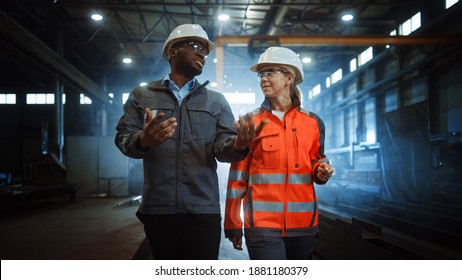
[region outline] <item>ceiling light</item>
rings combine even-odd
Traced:
[[[132,63],[132,59],[128,57],[124,57],[126,58],[123,58],[123,63],[128,64]]]
[[[218,17],[219,20],[221,21],[225,21],[229,20],[230,16],[229,18],[229,15],[225,14],[220,14]]]
[[[350,21],[354,18],[352,14],[345,14],[342,16],[342,20],[345,21]]]
[[[308,57],[304,57],[302,60],[303,63],[310,63],[312,61],[311,58]]]
[[[91,17],[94,21],[100,21],[104,18],[103,17],[101,14],[95,13],[96,14],[92,14]]]

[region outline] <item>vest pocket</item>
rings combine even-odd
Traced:
[[[279,167],[280,157],[280,147],[278,134],[266,137],[262,138],[262,155],[264,168],[270,169]]]

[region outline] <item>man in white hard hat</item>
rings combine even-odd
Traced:
[[[137,215],[144,225],[146,235],[150,243],[154,259],[218,259],[221,231],[221,220],[216,160],[230,162],[244,159],[248,150],[248,145],[262,127],[255,128],[252,121],[247,123],[242,116],[239,121],[235,121],[228,103],[223,95],[205,88],[208,82],[201,84],[194,78],[201,74],[205,63],[205,58],[215,47],[202,27],[196,24],[184,24],[175,28],[165,42],[163,49],[163,57],[169,61],[171,70],[162,80],[152,81],[147,85],[134,88],[124,106],[124,113],[117,124],[115,142],[122,153],[129,157],[143,159],[144,171],[144,186],[142,200]]]

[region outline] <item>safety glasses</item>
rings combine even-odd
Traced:
[[[172,46],[173,48],[181,46],[184,46],[189,48],[193,50],[194,52],[199,53],[205,56],[209,54],[209,52],[208,48],[201,43],[196,41],[192,41],[182,41],[177,43]]]
[[[275,74],[282,73],[287,73],[289,72],[279,69],[269,69],[262,71],[258,72],[258,77],[259,79],[266,78],[272,78]]]

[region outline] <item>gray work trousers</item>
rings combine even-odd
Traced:
[[[312,258],[312,247],[315,235],[309,236],[287,237],[272,237],[266,236],[250,237],[246,236],[245,239],[246,246],[248,250],[250,259],[255,260],[306,260]]]

